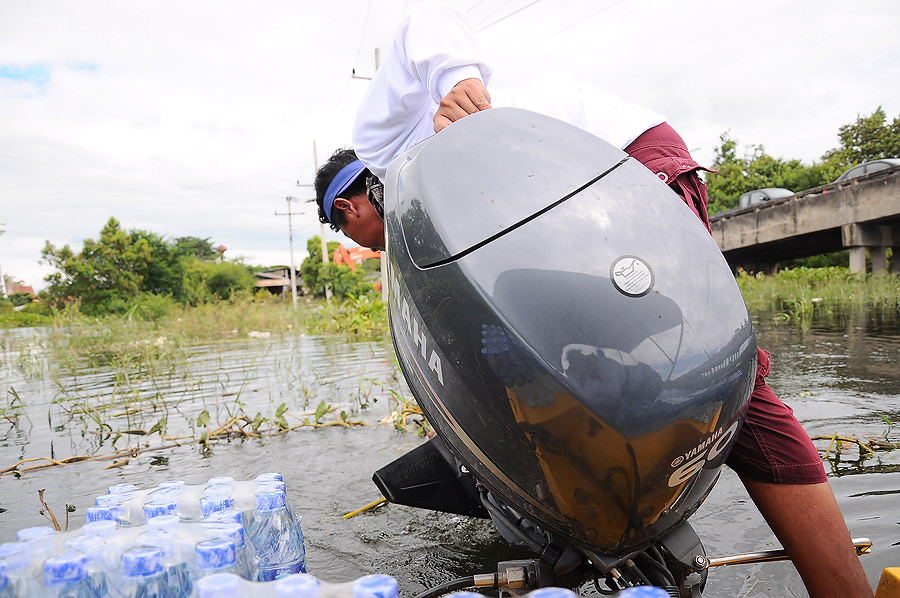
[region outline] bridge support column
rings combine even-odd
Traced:
[[[886,251],[888,247],[900,245],[900,229],[885,225],[867,224],[855,224],[842,225],[842,246],[850,248],[850,269],[852,273],[866,272],[866,249],[870,251],[873,273],[887,272],[887,264]]]

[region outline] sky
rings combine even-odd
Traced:
[[[52,269],[39,261],[45,242],[79,251],[85,238],[95,238],[111,216],[126,229],[143,229],[171,238],[193,235],[227,247],[225,256],[264,266],[290,263],[287,208],[291,207],[296,265],[304,258],[307,238],[320,233],[311,190],[316,160],[321,164],[336,148],[349,147],[353,117],[368,82],[375,67],[375,48],[387,51],[397,24],[417,0],[343,0],[339,2],[219,0],[37,0],[0,3],[0,219],[6,230],[0,237],[0,271],[39,289]],[[770,155],[810,163],[838,144],[837,129],[882,106],[891,120],[900,112],[900,3],[890,0],[855,3],[832,0],[731,2],[651,0],[447,0],[467,15],[495,68],[491,87],[602,90],[665,114],[701,163],[711,163],[720,135],[727,131],[743,152],[750,144],[762,144]]]

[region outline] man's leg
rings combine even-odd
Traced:
[[[742,481],[755,504],[791,558],[812,598],[827,597],[870,597],[874,595],[850,539],[850,535],[829,484],[777,484],[758,482],[742,476]]]

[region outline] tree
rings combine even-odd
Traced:
[[[12,305],[17,307],[25,305],[32,302],[34,300],[34,296],[30,293],[25,291],[18,291],[10,294],[8,298]]]
[[[201,239],[197,237],[188,236],[175,239],[174,243],[173,252],[177,257],[192,256],[204,261],[212,261],[219,257],[219,253],[213,246],[209,238]]]
[[[65,302],[79,298],[86,313],[103,313],[114,299],[126,300],[137,296],[148,263],[152,255],[152,248],[146,238],[134,238],[120,228],[119,222],[111,217],[101,231],[99,240],[86,239],[80,254],[75,254],[68,245],[58,250],[47,241],[42,252],[43,260],[60,271],[49,275],[44,279],[49,282],[48,296],[52,302]]]
[[[841,144],[839,148],[833,149],[825,153],[822,157],[823,162],[832,163],[844,170],[863,162],[883,158],[900,157],[900,115],[889,124],[884,109],[880,105],[870,116],[858,116],[855,122],[840,127],[838,135]]]
[[[178,270],[178,259],[172,247],[163,236],[147,231],[133,229],[130,233],[132,243],[136,244],[144,241],[149,248],[149,258],[143,266],[136,271],[142,278],[138,289],[142,292],[157,294],[172,294],[179,283]]]
[[[86,240],[80,253],[76,253],[67,245],[59,249],[46,241],[42,254],[44,260],[58,270],[45,278],[50,284],[45,293],[50,303],[56,304],[80,301],[82,311],[90,315],[125,311],[137,303],[151,301],[151,296],[192,304],[229,299],[254,287],[254,277],[242,263],[219,260],[220,255],[212,246],[209,240],[183,236],[171,242],[159,234],[142,230],[123,231],[115,218],[110,218],[102,230],[98,241]]]
[[[326,283],[331,286],[333,296],[341,298],[351,295],[357,296],[372,291],[374,287],[365,280],[365,273],[361,270],[353,271],[348,266],[340,265],[330,262],[326,265],[322,261],[320,237],[315,236],[307,240],[307,249],[308,255],[301,264],[300,271],[305,287],[311,291],[315,296],[324,296]],[[328,243],[328,250],[331,254],[337,248],[338,242],[332,241]]]

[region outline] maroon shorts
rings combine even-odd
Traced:
[[[770,369],[770,354],[758,348],[759,357],[755,385],[749,401],[746,418],[726,463],[738,474],[759,482],[786,484],[812,484],[826,482],[826,476],[822,461],[816,448],[794,415],[792,409],[779,399],[765,381]]]
[[[759,358],[755,385],[749,401],[746,418],[726,463],[741,476],[758,482],[788,484],[809,484],[826,482],[826,475],[819,453],[789,407],[782,402],[764,381],[770,370],[770,354],[758,349]],[[708,170],[698,165],[692,158],[683,140],[666,122],[646,131],[625,149],[627,153],[644,164],[680,196],[709,230],[706,187],[697,174],[698,170]]]

